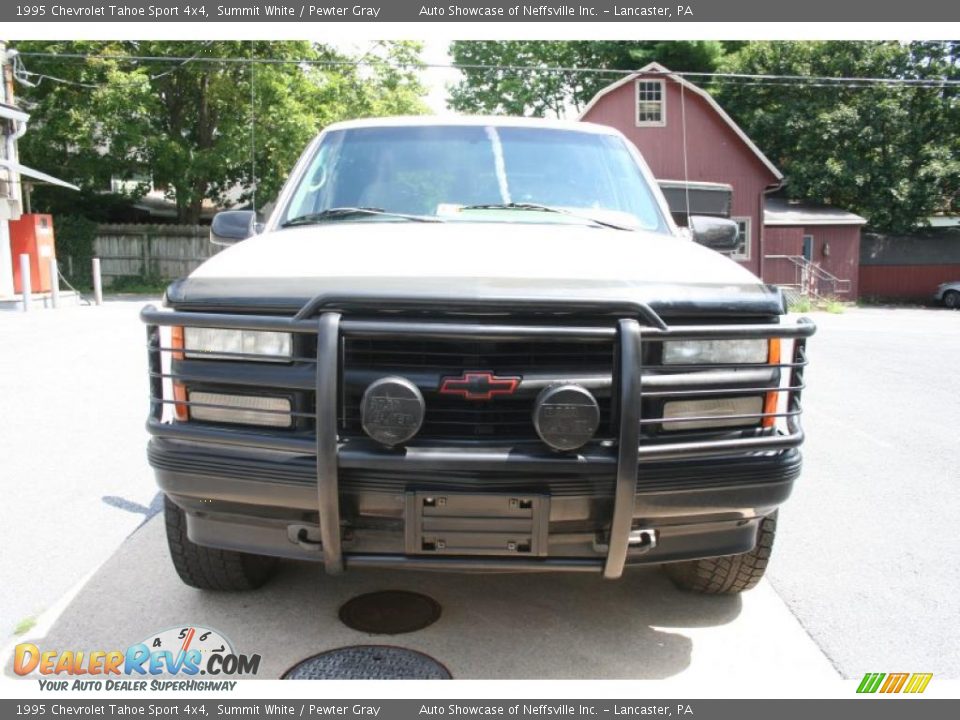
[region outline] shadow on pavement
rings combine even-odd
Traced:
[[[319,564],[283,562],[276,578],[260,591],[237,594],[203,592],[182,585],[167,557],[162,519],[154,516],[86,583],[42,639],[24,638],[46,649],[73,650],[122,649],[166,628],[193,625],[216,629],[231,640],[237,652],[262,655],[259,677],[277,677],[300,660],[331,648],[361,644],[382,644],[406,647],[429,655],[448,667],[454,678],[667,678],[687,671],[696,655],[704,672],[744,656],[759,669],[766,664],[759,649],[768,646],[770,628],[764,623],[743,622],[741,597],[707,597],[678,592],[656,568],[631,571],[617,583],[586,574],[472,575],[360,569],[338,576],[324,576]],[[437,623],[417,632],[395,636],[371,635],[349,629],[338,620],[338,608],[354,595],[384,589],[411,590],[429,595],[443,606]],[[768,587],[752,601],[757,617],[764,617],[771,597],[786,618],[790,615]]]

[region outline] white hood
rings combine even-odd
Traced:
[[[760,282],[751,272],[718,253],[686,239],[671,236],[570,224],[496,223],[341,222],[284,229],[247,239],[207,260],[191,275],[191,279],[234,278],[381,278],[388,279],[465,278],[509,280],[596,282],[630,285],[638,283],[681,284],[754,285]]]

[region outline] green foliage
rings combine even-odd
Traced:
[[[83,59],[60,57],[24,57],[29,70],[67,80],[72,84],[43,79],[36,88],[21,88],[22,101],[32,114],[30,130],[21,141],[21,155],[27,163],[76,183],[93,194],[108,190],[111,178],[132,179],[146,175],[177,204],[179,222],[196,223],[205,198],[221,205],[236,187],[242,190],[240,202],[249,202],[253,193],[251,149],[255,154],[257,203],[261,205],[274,197],[303,147],[322,127],[334,121],[361,116],[425,112],[417,69],[421,45],[409,42],[376,43],[362,58],[349,58],[326,47],[303,41],[114,41],[18,42],[20,52],[78,53],[102,56]],[[193,58],[189,61],[148,62],[126,59],[130,55]],[[366,61],[365,65],[310,65],[297,60],[346,62],[358,59]],[[227,58],[238,62],[208,62],[203,58]],[[247,61],[268,59],[288,62],[251,63]],[[140,187],[129,194],[136,196],[148,188]]]
[[[618,73],[583,73],[578,68],[601,68],[607,70],[635,70],[654,60],[676,71],[713,71],[727,52],[743,44],[712,41],[454,41],[449,48],[451,56],[457,65],[544,67],[565,68],[564,71],[522,71],[482,67],[463,69],[464,79],[450,90],[449,107],[463,113],[561,117],[579,112],[599,90],[623,76]]]
[[[161,295],[170,283],[170,279],[165,279],[155,275],[142,274],[137,276],[115,276],[106,291],[112,294],[120,293],[146,295]]]
[[[92,283],[92,268],[91,261],[94,256],[94,244],[98,223],[80,215],[59,215],[54,218],[54,227],[59,268],[71,283],[89,287]],[[73,270],[72,275],[68,271],[68,255],[71,259]]]
[[[79,216],[102,223],[119,222],[136,222],[139,214],[131,205],[131,197],[120,193],[94,191],[89,188],[82,188],[79,192],[66,190],[52,185],[33,186],[31,194],[31,206],[33,210],[54,215],[55,224],[59,224],[61,217],[66,215]]]
[[[789,312],[796,313],[806,313],[814,311],[824,311],[833,314],[841,314],[845,312],[847,304],[838,299],[829,297],[822,297],[814,299],[807,296],[798,296],[789,303]]]
[[[957,209],[960,190],[960,96],[956,87],[941,88],[890,86],[824,87],[824,83],[743,83],[728,80],[711,88],[718,100],[788,178],[790,196],[832,204],[865,215],[872,229],[890,232],[906,232],[925,223],[925,218],[937,211]],[[750,42],[723,60],[722,69],[735,73],[907,79],[938,78],[960,79],[960,42],[924,42],[920,43],[825,41],[821,42]]]

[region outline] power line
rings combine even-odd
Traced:
[[[14,58],[14,77],[20,82],[30,87],[38,87],[45,79],[62,84],[93,89],[99,89],[105,85],[101,83],[90,83],[66,79],[47,74],[32,72],[26,69],[22,62],[20,53]],[[171,58],[179,62],[175,67],[157,74],[150,75],[146,78],[151,81],[163,78],[176,72],[189,63],[197,59],[200,53],[214,41],[208,40],[191,56],[183,58]],[[34,77],[36,81],[25,79],[29,76]],[[58,54],[48,54],[49,57],[56,57]],[[95,55],[89,55],[88,59],[94,59]],[[135,78],[130,82],[136,82]],[[30,52],[25,54],[32,55]]]
[[[154,75],[150,76],[150,80],[155,80],[160,79],[173,73],[189,63],[197,59],[201,52],[213,42],[212,40],[206,40],[203,44],[193,55],[185,59],[175,67],[167,71]]]
[[[533,65],[508,65],[457,63],[393,62],[380,60],[360,59],[338,60],[310,58],[255,58],[221,57],[128,55],[116,53],[78,53],[22,52],[23,57],[45,58],[121,60],[137,62],[196,62],[226,64],[264,64],[287,65],[342,66],[360,66],[378,64],[385,64],[398,69],[450,69],[464,71],[471,70],[597,74],[623,77],[635,74],[639,71],[607,68]],[[949,79],[945,77],[927,78],[898,78],[843,76],[801,75],[691,71],[669,71],[662,74],[683,77],[700,77],[714,79],[799,82],[808,84],[819,83],[823,86],[840,86],[848,84],[854,86],[879,85],[933,87],[960,86],[960,79]]]

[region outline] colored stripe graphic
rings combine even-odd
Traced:
[[[855,692],[863,694],[869,694],[878,692],[887,694],[906,693],[916,694],[923,693],[932,678],[933,673],[866,673]]]
[[[932,673],[914,673],[911,678],[904,691],[906,693],[923,693],[932,678]]]
[[[856,692],[859,693],[875,693],[879,687],[881,682],[886,675],[883,673],[867,673],[862,680]]]
[[[881,693],[899,693],[909,677],[909,673],[892,673],[888,675],[886,680],[880,690]]]

